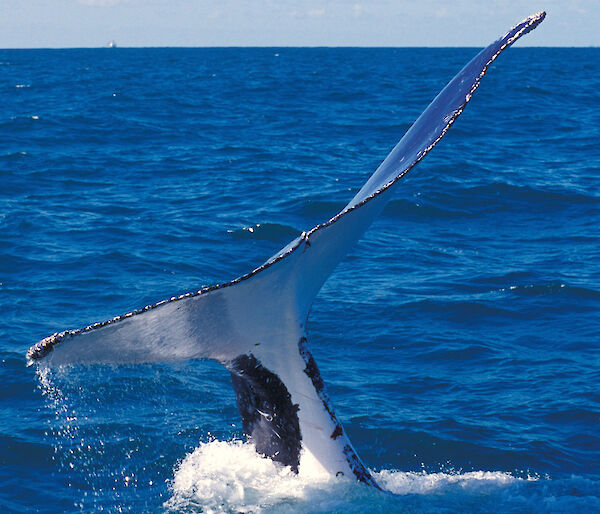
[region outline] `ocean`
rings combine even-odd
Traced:
[[[567,512],[600,511],[600,48],[513,48],[495,61],[466,110],[439,145],[396,186],[393,200],[328,280],[313,305],[307,331],[331,400],[357,451],[384,491],[346,479],[302,478],[257,455],[244,438],[228,371],[212,361],[189,361],[172,364],[72,367],[47,372],[25,364],[28,347],[54,332],[82,327],[166,298],[237,277],[258,266],[294,238],[341,211],[434,96],[478,50],[471,48],[137,48],[52,50],[0,50],[0,379],[0,509],[4,512],[461,512]]]

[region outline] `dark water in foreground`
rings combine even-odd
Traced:
[[[398,186],[393,202],[323,287],[308,321],[312,346],[336,409],[361,457],[392,496],[354,483],[298,478],[260,458],[244,444],[228,372],[213,362],[136,366],[76,368],[42,375],[25,366],[25,350],[57,329],[76,328],[200,286],[230,279],[254,268],[294,237],[340,211],[441,87],[477,52],[473,49],[143,49],[36,51],[0,51],[0,380],[0,510],[46,512],[199,510],[266,511],[466,511],[519,512],[600,510],[600,49],[511,49],[495,63],[468,108],[437,149]]]

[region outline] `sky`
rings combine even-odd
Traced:
[[[113,40],[121,47],[167,46],[419,46],[485,46],[529,14],[543,10],[548,12],[547,18],[540,28],[516,44],[522,46],[600,46],[600,0],[298,0],[0,0],[0,48],[99,47]]]

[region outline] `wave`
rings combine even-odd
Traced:
[[[555,184],[553,189],[541,186],[522,186],[501,182],[472,186],[453,183],[449,188],[443,179],[421,199],[421,193],[417,193],[411,198],[392,199],[384,210],[384,216],[407,218],[458,218],[497,213],[515,209],[515,205],[526,206],[528,210],[533,209],[537,212],[544,212],[581,206],[587,209],[598,207],[600,200],[593,192],[564,187],[559,189]]]
[[[300,235],[300,231],[290,226],[276,223],[257,223],[257,224],[233,230],[228,230],[228,232],[233,238],[238,239],[266,240],[273,242],[286,242]]]
[[[546,284],[535,284],[511,285],[507,288],[503,288],[498,291],[503,292],[509,291],[513,294],[521,296],[540,296],[547,295],[566,294],[571,297],[582,299],[600,299],[600,292],[590,288],[572,286],[559,282],[551,282]]]

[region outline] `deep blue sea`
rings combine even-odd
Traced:
[[[434,49],[166,49],[0,50],[0,511],[5,512],[160,512],[164,511],[223,512],[591,512],[600,510],[600,49],[511,48],[495,62],[465,111],[440,144],[397,187],[393,200],[323,287],[313,306],[308,326],[312,348],[336,410],[358,452],[386,493],[347,480],[303,480],[258,455],[245,443],[228,371],[214,362],[193,361],[175,364],[75,367],[43,373],[26,364],[26,348],[53,332],[88,325],[177,294],[234,278],[261,264],[290,240],[341,210],[437,93],[478,50],[470,48]]]

